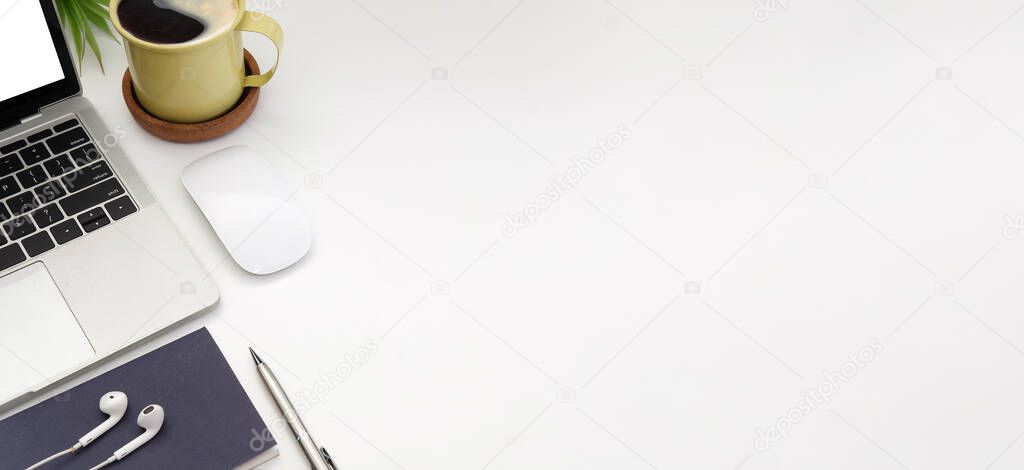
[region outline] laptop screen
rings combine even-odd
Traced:
[[[0,81],[0,102],[64,79],[64,73],[51,37],[50,31],[39,2],[28,0],[0,0],[0,44],[4,44],[2,57],[3,67],[7,72]]]
[[[77,73],[60,24],[53,0],[0,0],[0,131],[14,126],[48,106],[74,96],[81,91]]]

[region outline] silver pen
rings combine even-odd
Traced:
[[[296,438],[314,470],[336,470],[333,460],[325,448],[318,447],[310,435],[283,388],[267,364],[263,362],[251,346],[249,349],[256,364],[258,371]]]

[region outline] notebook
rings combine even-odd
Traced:
[[[120,470],[207,469],[252,469],[278,455],[276,442],[207,329],[203,328],[12,416],[0,422],[0,470],[23,470],[34,462],[72,445],[84,434],[105,420],[107,416],[98,409],[99,398],[108,391],[123,391],[129,396],[128,412],[116,426],[76,454],[63,457],[44,466],[41,470],[82,470],[90,468],[110,457],[114,451],[143,432],[135,422],[141,410],[150,403],[160,404],[165,410],[164,425],[157,436],[121,461],[109,466]]]

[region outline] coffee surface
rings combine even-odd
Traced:
[[[118,20],[125,30],[139,39],[160,44],[178,44],[199,40],[218,33],[230,26],[237,14],[237,3],[232,0],[122,0],[117,9]]]

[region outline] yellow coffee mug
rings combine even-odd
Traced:
[[[118,7],[121,0],[111,0],[109,8],[113,25],[123,37],[134,90],[141,105],[151,114],[166,121],[181,123],[197,123],[217,118],[233,108],[239,100],[245,87],[260,87],[267,83],[274,75],[283,45],[283,32],[277,22],[265,14],[245,10],[245,0],[224,0],[237,2],[237,14],[231,26],[217,34],[178,44],[159,44],[140,39],[124,29],[118,17]],[[245,75],[241,31],[248,31],[263,34],[273,41],[277,49],[278,58],[268,71],[259,75]]]

